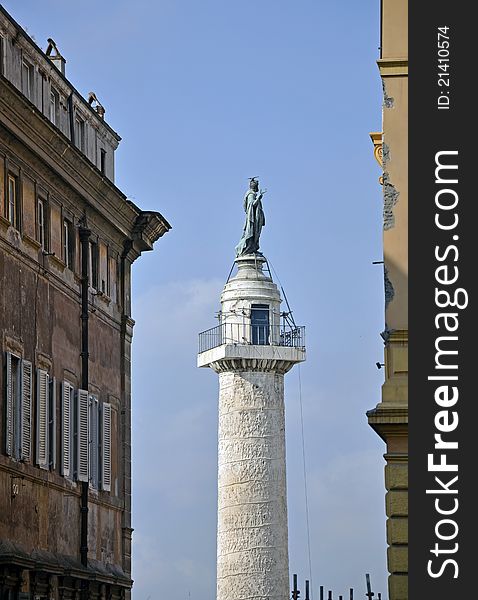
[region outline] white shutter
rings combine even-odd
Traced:
[[[49,465],[49,450],[48,446],[49,420],[48,410],[49,398],[49,373],[43,370],[37,369],[37,409],[36,416],[37,430],[36,461],[40,468],[48,469]]]
[[[24,461],[31,461],[31,442],[32,420],[32,373],[33,375],[32,364],[28,361],[22,359],[21,366],[21,408],[20,413],[21,417],[20,434],[20,459]]]
[[[62,388],[61,419],[62,428],[61,431],[61,474],[66,477],[71,477],[72,473],[72,461],[71,430],[73,395],[73,388],[70,383],[63,381]]]
[[[77,480],[88,482],[89,476],[89,396],[87,391],[79,389],[77,393],[77,429],[77,454],[78,458],[77,475]]]
[[[48,434],[49,444],[49,458],[48,456],[49,467],[54,470],[56,467],[56,400],[56,379],[52,378],[49,383],[49,408],[48,412],[49,416],[49,430]]]
[[[7,455],[11,456],[13,455],[14,441],[14,395],[12,375],[12,356],[10,352],[6,352],[6,357],[6,446],[5,450]]]
[[[102,409],[102,440],[101,481],[102,489],[106,491],[111,491],[111,404],[107,403],[104,403]]]
[[[99,454],[98,440],[99,430],[99,419],[98,410],[99,412],[98,398],[92,395],[91,394],[89,408],[90,406],[90,434],[89,457],[89,466],[90,470],[89,475],[89,479],[92,486],[96,489],[98,488],[98,484],[99,468],[98,470]]]

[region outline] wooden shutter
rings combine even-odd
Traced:
[[[31,362],[22,359],[21,366],[21,391],[20,424],[20,459],[24,461],[31,461],[31,442],[32,420],[32,376],[33,372]]]
[[[90,434],[89,457],[89,469],[90,467],[89,479],[92,486],[96,489],[98,488],[99,468],[98,470],[99,454],[99,414],[98,397],[91,395],[90,398]]]
[[[49,467],[54,470],[56,467],[56,447],[57,443],[56,428],[56,379],[52,378],[49,383],[49,405],[48,409],[49,421],[48,426],[49,454],[48,459]]]
[[[66,477],[71,477],[73,472],[72,463],[72,446],[71,442],[72,434],[71,427],[73,408],[73,388],[70,383],[63,381],[62,388],[61,417],[61,422],[62,426],[61,433],[61,474]]]
[[[78,462],[77,471],[77,480],[88,482],[89,476],[89,398],[88,391],[79,389],[77,393],[77,449]]]
[[[40,468],[49,469],[49,451],[48,444],[49,422],[49,373],[38,368],[37,373],[37,405],[36,418],[37,428],[36,461]]]
[[[6,357],[6,433],[6,446],[5,450],[7,455],[12,456],[14,449],[14,393],[12,375],[12,356],[10,352],[6,352]]]
[[[101,488],[106,491],[111,491],[111,404],[107,403],[104,403],[102,409],[102,441],[101,464]]]

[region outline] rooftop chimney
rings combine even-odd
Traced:
[[[105,110],[103,106],[99,101],[95,93],[93,92],[89,92],[88,98],[88,102],[97,113],[100,118],[104,119]],[[92,105],[95,104],[94,106]]]
[[[66,61],[59,51],[53,39],[48,38],[48,46],[46,52],[46,54],[54,64],[59,71],[65,76],[65,67]],[[54,51],[54,54],[51,53]]]

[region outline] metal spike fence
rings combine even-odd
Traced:
[[[347,598],[347,595],[339,594],[340,595],[334,594],[334,590],[327,590],[327,592],[322,584],[319,588],[319,598],[316,600],[343,600]],[[366,573],[365,576],[365,581],[366,583],[364,595],[368,600],[382,600],[382,593],[378,591],[377,595],[372,589],[370,578],[370,574]],[[297,574],[293,574],[293,580],[291,594],[291,600],[302,600],[301,596],[301,592],[298,586],[298,578]],[[309,580],[305,580],[305,595],[303,600],[311,600],[310,592],[311,593]],[[354,592],[354,588],[349,588],[348,596],[348,600],[354,600]],[[362,595],[356,595],[355,598],[358,600]]]

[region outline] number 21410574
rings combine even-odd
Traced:
[[[446,110],[450,108],[450,40],[449,33],[450,27],[446,26],[437,28],[437,58],[438,76],[437,83],[439,88],[439,92],[437,100],[437,109]]]

